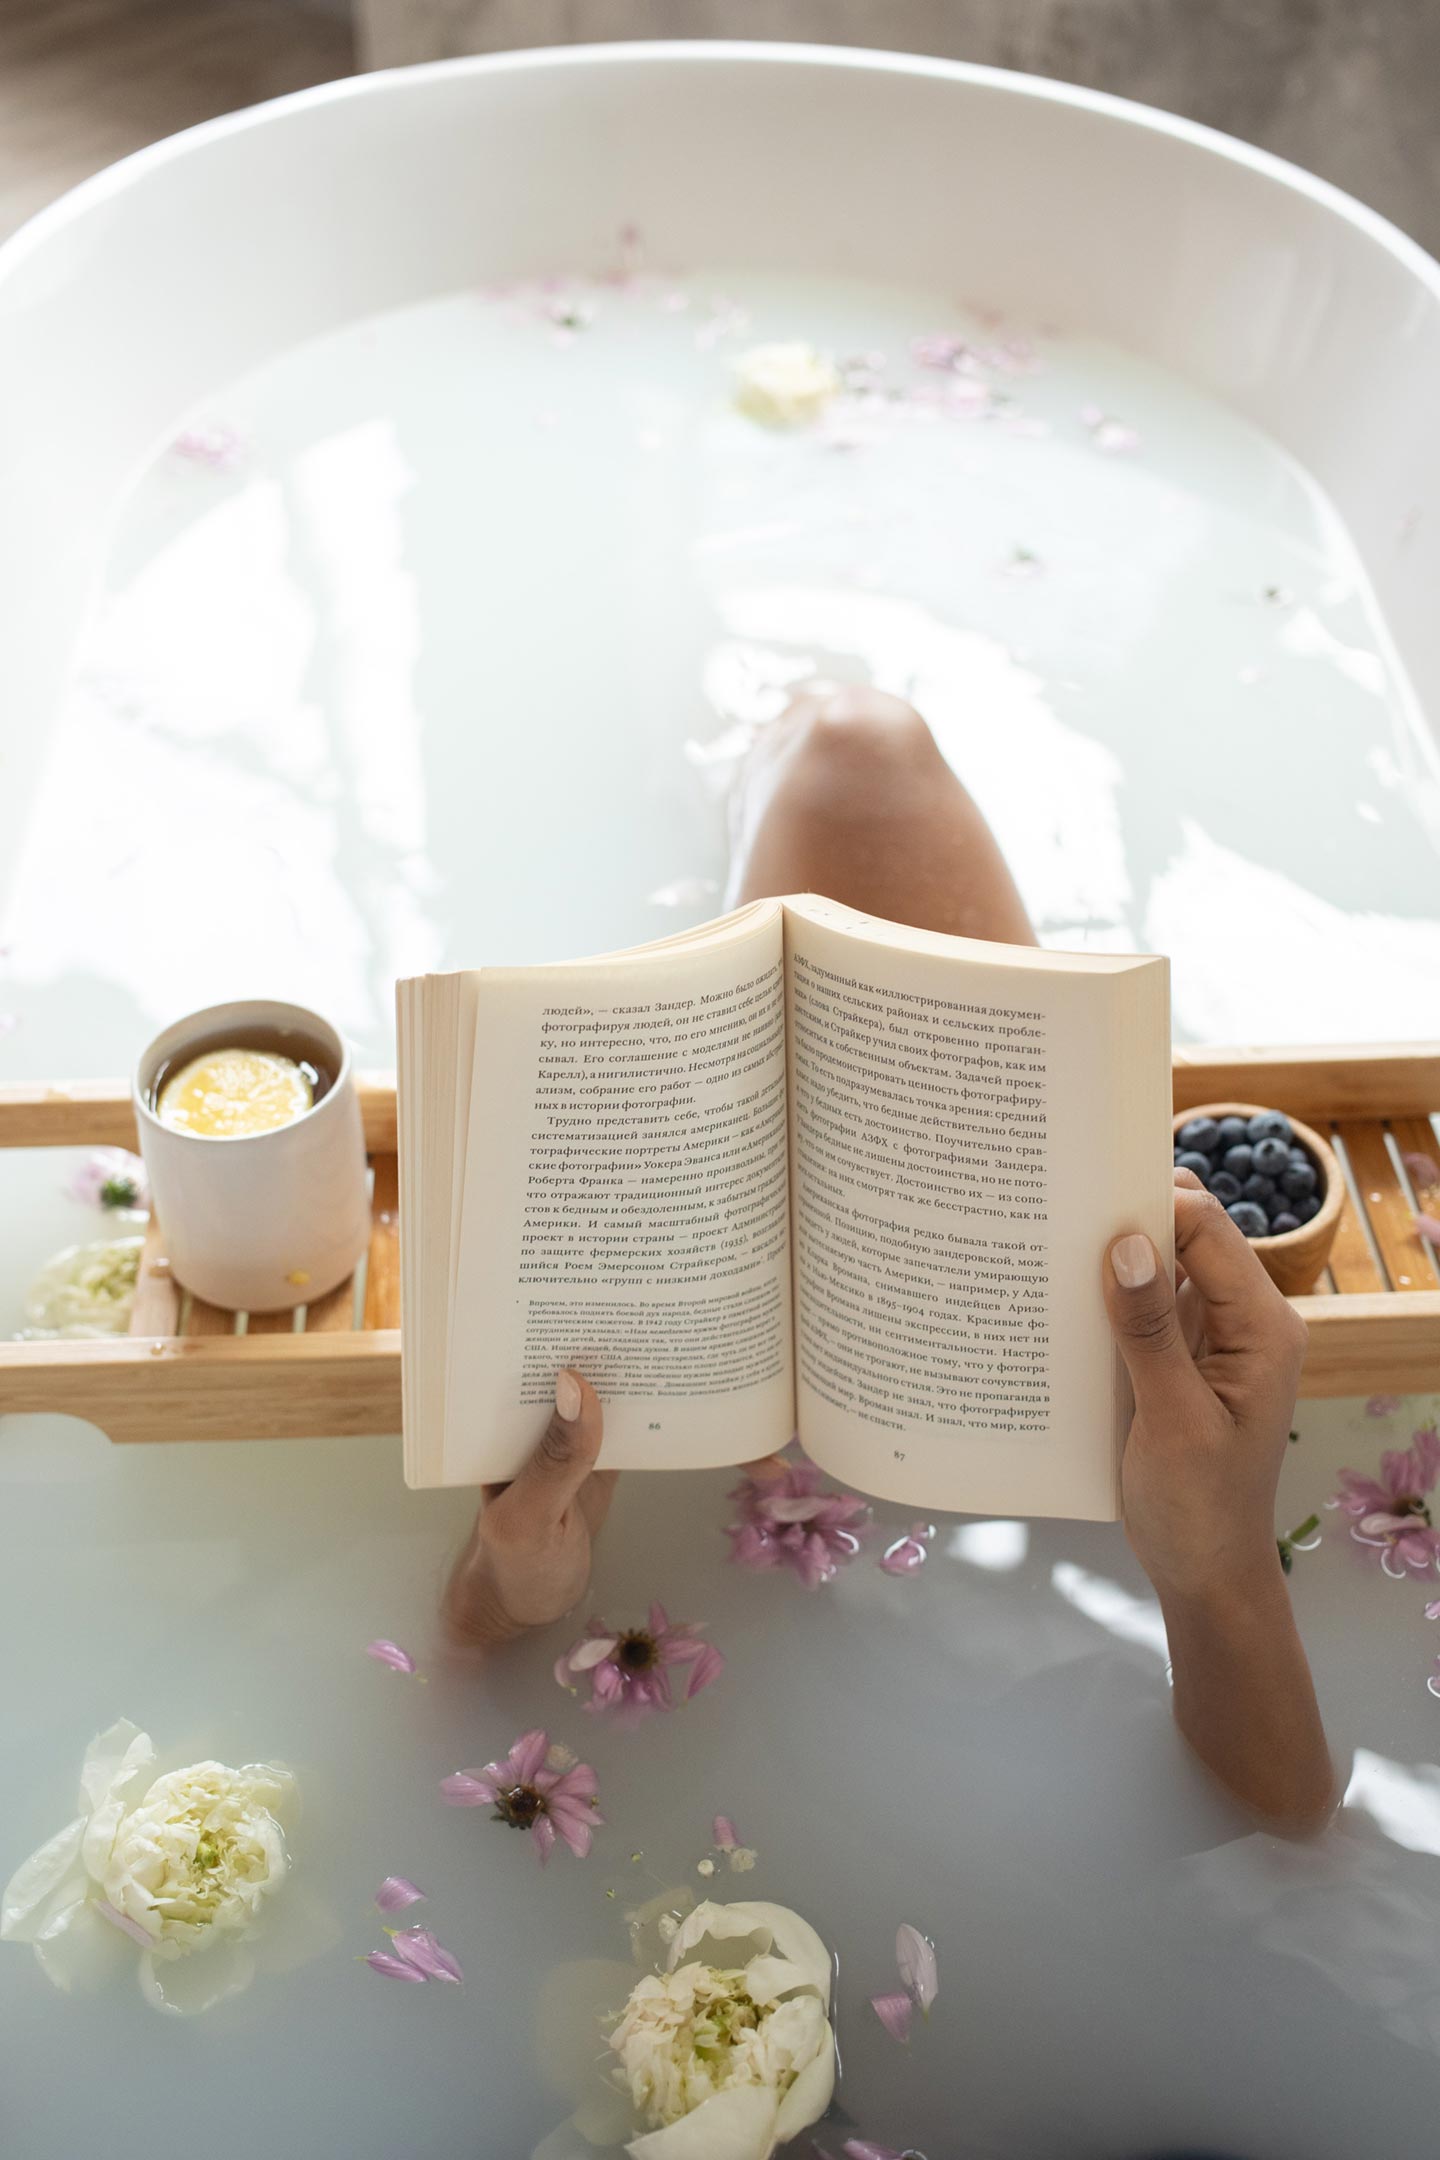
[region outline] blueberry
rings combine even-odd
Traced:
[[[1313,1219],[1319,1212],[1322,1203],[1319,1194],[1310,1194],[1294,1203],[1292,1212],[1296,1214],[1302,1225]]]
[[[1229,1147],[1223,1156],[1223,1168],[1242,1182],[1251,1175],[1253,1168],[1253,1150],[1250,1145],[1242,1142]]]
[[[1270,1229],[1271,1235],[1284,1235],[1300,1228],[1301,1224],[1296,1216],[1287,1211],[1278,1213],[1271,1220]]]
[[[1292,1199],[1303,1199],[1315,1191],[1318,1183],[1316,1171],[1309,1163],[1291,1164],[1280,1175],[1279,1182],[1282,1192]]]
[[[1283,1141],[1288,1148],[1293,1139],[1293,1131],[1289,1121],[1283,1114],[1275,1111],[1260,1111],[1250,1118],[1247,1125],[1247,1135],[1252,1144],[1271,1138]]]
[[[1229,1116],[1219,1121],[1220,1143],[1222,1149],[1227,1149],[1245,1141],[1247,1137],[1247,1121],[1237,1116]]]
[[[1242,1194],[1244,1201],[1263,1208],[1267,1206],[1275,1197],[1277,1188],[1273,1180],[1257,1173],[1252,1175],[1242,1183]]]
[[[1214,1172],[1210,1178],[1209,1189],[1214,1196],[1227,1206],[1243,1197],[1241,1181],[1228,1171],[1221,1169]]]
[[[1253,1167],[1256,1172],[1267,1177],[1276,1178],[1289,1166],[1289,1144],[1278,1137],[1262,1137],[1253,1144]]]
[[[1227,1212],[1231,1219],[1248,1239],[1262,1238],[1269,1234],[1269,1225],[1263,1208],[1242,1199],[1228,1207]]]
[[[1289,1150],[1289,1158],[1292,1164],[1297,1166],[1309,1164],[1311,1159],[1306,1150],[1298,1144],[1292,1144]]]
[[[1207,1156],[1213,1155],[1220,1145],[1220,1128],[1215,1120],[1207,1117],[1200,1117],[1191,1120],[1181,1127],[1176,1137],[1178,1145],[1182,1150],[1199,1152]]]
[[[1175,1167],[1191,1171],[1207,1185],[1212,1174],[1213,1164],[1207,1156],[1194,1151],[1180,1151],[1175,1158]]]

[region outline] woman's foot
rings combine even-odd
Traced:
[[[733,906],[760,897],[810,890],[888,920],[965,936],[1031,945],[1036,940],[1008,867],[981,813],[945,760],[920,714],[902,700],[871,687],[821,684],[803,688],[782,716],[761,731],[740,772],[732,813],[732,865],[726,902]]]

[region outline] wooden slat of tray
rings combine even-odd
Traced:
[[[1371,1245],[1354,1192],[1347,1184],[1346,1196],[1329,1260],[1330,1273],[1338,1294],[1365,1294],[1386,1292],[1387,1285]],[[1338,1131],[1332,1127],[1330,1136],[1344,1167],[1344,1149]]]
[[[304,1309],[304,1332],[308,1334],[349,1332],[355,1329],[355,1283],[353,1275],[323,1298],[308,1303]]]
[[[1440,1140],[1430,1119],[1415,1117],[1395,1117],[1390,1120],[1392,1134],[1401,1153],[1425,1157],[1440,1171]],[[1407,1171],[1418,1203],[1434,1214],[1440,1215],[1440,1182],[1428,1188],[1421,1187],[1412,1174]]]
[[[372,1233],[368,1254],[363,1324],[366,1329],[398,1329],[400,1320],[400,1279],[398,1161],[394,1154],[375,1159],[372,1204]]]
[[[185,1308],[181,1333],[184,1338],[210,1338],[235,1335],[236,1314],[232,1311],[214,1306],[191,1295]]]
[[[0,1147],[113,1146],[134,1150],[139,1144],[134,1111],[126,1083],[113,1080],[79,1080],[40,1084],[0,1085]],[[357,1074],[356,1084],[368,1152],[394,1154],[397,1144],[394,1074],[383,1072]]]
[[[147,1228],[142,1249],[135,1299],[132,1306],[128,1332],[132,1335],[152,1337],[172,1337],[178,1333],[181,1293],[172,1276],[158,1224],[152,1216]]]
[[[1367,1295],[1305,1296],[1291,1301],[1309,1326],[1309,1345],[1299,1393],[1302,1398],[1317,1399],[1383,1393],[1424,1394],[1440,1386],[1440,1292],[1402,1297],[1385,1292]]]
[[[400,1349],[398,1333],[377,1330],[369,1333],[186,1338],[164,1342],[130,1336],[111,1339],[0,1345],[0,1383],[5,1411],[40,1411],[71,1415],[94,1422],[116,1443],[264,1439],[398,1432],[400,1428]]]
[[[1384,1129],[1379,1123],[1341,1121],[1336,1128],[1343,1143],[1357,1191],[1392,1289],[1403,1296],[1435,1292],[1440,1286],[1427,1246],[1414,1228],[1414,1215],[1386,1146]]]
[[[1310,1046],[1278,1049],[1176,1045],[1172,1051],[1174,1106],[1177,1111],[1211,1101],[1236,1100],[1279,1106],[1303,1120],[1321,1125],[1339,1118],[1425,1117],[1440,1106],[1440,1045],[1430,1043],[1364,1046]]]

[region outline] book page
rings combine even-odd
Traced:
[[[781,1446],[793,1429],[782,915],[778,902],[750,909],[698,935],[598,961],[538,969],[481,971],[446,1392],[443,1482],[492,1481],[512,1476],[537,1443],[551,1412],[556,1368],[569,1365],[590,1379],[605,1404],[605,1466],[696,1467],[734,1462]]]
[[[1164,960],[1060,955],[904,931],[819,900],[786,903],[798,1423],[803,1444],[828,1470],[863,1489],[906,1503],[971,1512],[1112,1519],[1118,1509],[1118,1452],[1129,1401],[1103,1309],[1100,1268],[1108,1239],[1138,1226],[1171,1252],[1168,975]]]

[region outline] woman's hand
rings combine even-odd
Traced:
[[[1186,1171],[1175,1172],[1176,1254],[1184,1281],[1177,1299],[1149,1239],[1137,1233],[1115,1240],[1106,1256],[1105,1294],[1112,1327],[1132,1380],[1136,1408],[1122,1464],[1122,1501],[1127,1535],[1161,1602],[1171,1653],[1176,1723],[1196,1753],[1228,1790],[1275,1829],[1301,1834],[1323,1827],[1335,1805],[1335,1779],[1307,1661],[1296,1629],[1276,1545],[1275,1496],[1306,1347],[1306,1328],[1219,1203]]]
[[[487,1486],[469,1545],[453,1570],[442,1601],[442,1622],[452,1643],[482,1650],[510,1640],[531,1629],[558,1620],[580,1600],[589,1581],[593,1542],[609,1510],[618,1473],[595,1471],[603,1433],[602,1407],[589,1383],[564,1369],[556,1377],[556,1410],[533,1455],[510,1485]]]
[[[1188,1170],[1175,1172],[1176,1251],[1183,1284],[1175,1296],[1148,1238],[1133,1234],[1112,1244],[1105,1288],[1111,1323],[1133,1383],[1136,1409],[1121,1467],[1126,1534],[1160,1595],[1243,1590],[1278,1573],[1274,1506],[1306,1345],[1307,1330],[1222,1207]]]

